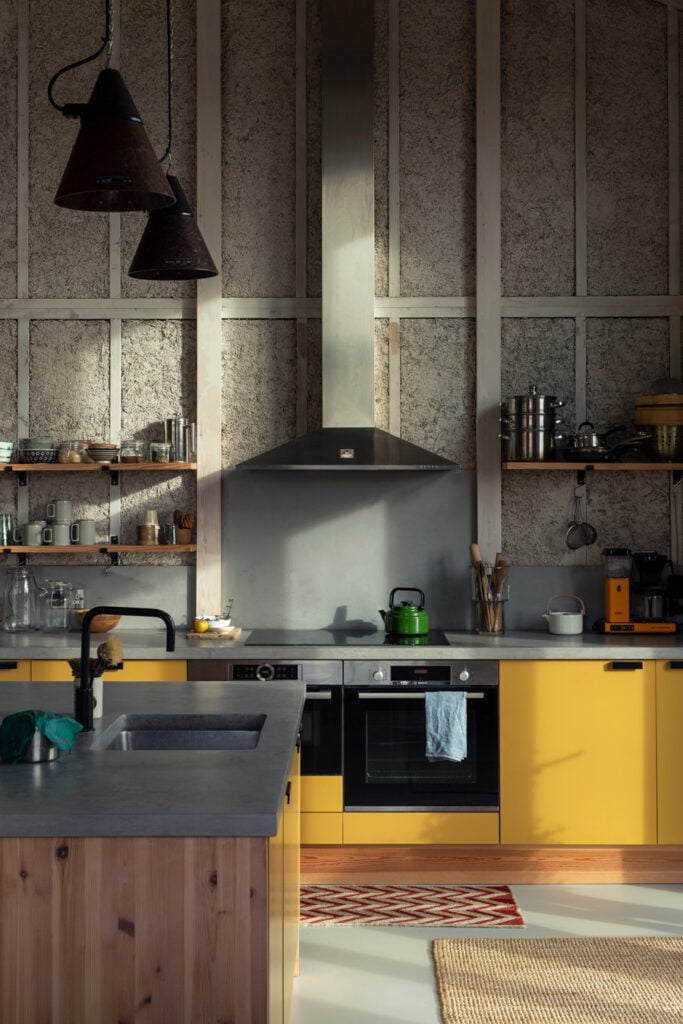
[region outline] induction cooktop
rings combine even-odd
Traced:
[[[432,630],[421,636],[394,636],[378,630],[330,629],[253,629],[245,642],[245,646],[420,646],[449,646],[446,634],[441,630]]]

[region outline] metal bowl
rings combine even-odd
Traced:
[[[29,745],[21,758],[22,762],[36,763],[56,760],[60,754],[60,749],[49,742],[42,733],[36,730]]]

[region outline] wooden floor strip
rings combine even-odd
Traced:
[[[553,884],[574,883],[683,883],[683,846],[636,846],[614,847],[600,846],[544,847],[522,846],[407,846],[304,846],[301,851],[301,880],[308,883],[360,882],[409,883],[413,882]]]

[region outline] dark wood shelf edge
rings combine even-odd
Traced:
[[[192,553],[197,551],[197,544],[177,545],[166,545],[162,544],[154,545],[84,545],[74,544],[67,546],[59,546],[46,544],[37,546],[11,545],[0,548],[1,554],[37,554],[41,553],[64,554],[99,554],[171,552],[176,553]]]

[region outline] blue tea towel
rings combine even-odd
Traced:
[[[467,758],[467,718],[466,695],[463,691],[456,692],[438,691],[427,691],[425,694],[426,756],[429,760],[444,760],[461,761]]]

